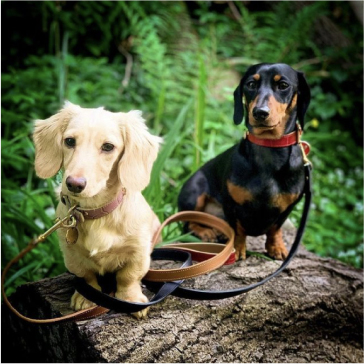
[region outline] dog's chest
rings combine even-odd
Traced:
[[[105,226],[95,226],[95,223],[88,224],[84,222],[79,224],[77,228],[79,233],[78,239],[74,247],[78,253],[91,262],[95,270],[97,270],[102,274],[109,271],[111,272],[121,267],[125,262],[130,252],[128,243],[123,235],[115,232],[111,229],[109,229]]]
[[[245,205],[255,206],[256,210],[260,211],[266,208],[277,208],[281,211],[283,211],[298,198],[300,190],[298,186],[287,184],[287,180],[277,180],[271,177],[269,178],[262,178],[259,174],[250,178],[246,178],[238,180],[234,179],[234,176],[227,180],[227,186],[228,198],[231,202],[241,206],[247,206]]]
[[[224,209],[227,219],[234,224],[238,221],[248,235],[259,235],[263,234],[275,224],[279,225],[287,217],[291,207],[299,200],[303,189],[303,176],[294,172],[287,172],[280,178],[275,178],[271,175],[255,173],[247,173],[243,176],[237,176],[231,175],[227,182]]]

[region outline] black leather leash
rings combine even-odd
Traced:
[[[115,298],[96,289],[91,286],[82,278],[76,277],[75,280],[75,286],[76,290],[89,300],[100,306],[108,308],[119,312],[132,313],[140,311],[150,306],[158,303],[165,299],[169,295],[173,293],[183,282],[183,280],[168,282],[160,284],[157,288],[157,292],[149,302],[145,303],[138,303],[126,301]],[[154,260],[165,260],[180,261],[185,262],[180,266],[183,268],[192,265],[191,255],[187,252],[161,248],[153,250],[151,257]]]
[[[90,286],[81,278],[76,278],[76,289],[84,296],[88,299],[100,305],[114,310],[120,312],[137,312],[161,301],[170,294],[182,298],[201,300],[212,300],[223,299],[243,294],[264,284],[282,272],[290,262],[296,253],[302,238],[307,222],[312,197],[311,174],[311,164],[307,162],[304,166],[305,176],[305,183],[303,193],[305,197],[305,201],[302,213],[300,224],[297,230],[296,236],[288,255],[279,268],[274,272],[259,282],[239,288],[225,291],[216,291],[202,290],[180,287],[184,280],[164,283],[144,281],[148,289],[154,291],[158,290],[155,296],[151,299],[149,303],[133,303],[116,299],[105,294],[97,290]],[[190,253],[169,249],[155,249],[152,254],[152,259],[163,260],[168,260],[185,261],[182,268],[192,264]]]

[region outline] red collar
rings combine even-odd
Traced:
[[[269,147],[275,148],[286,147],[293,145],[300,144],[305,154],[308,155],[310,151],[310,145],[306,142],[301,140],[302,130],[298,123],[297,128],[294,132],[292,132],[283,136],[279,139],[264,139],[258,138],[252,134],[247,133],[246,138],[252,143],[260,146]]]
[[[293,145],[300,143],[300,138],[302,134],[302,130],[300,126],[297,123],[297,128],[295,131],[288,134],[284,135],[279,139],[264,139],[258,138],[254,135],[248,132],[246,137],[250,142],[260,146],[277,148],[290,146]]]
[[[97,219],[107,215],[114,211],[123,201],[123,198],[126,192],[126,191],[123,187],[122,189],[116,198],[107,204],[101,207],[93,209],[85,209],[78,207],[74,210],[76,213],[75,215],[77,219],[83,221],[83,219]],[[66,205],[68,209],[72,206],[68,196],[61,193],[61,199],[62,203]]]

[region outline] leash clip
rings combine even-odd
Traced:
[[[308,158],[303,145],[301,141],[300,140],[299,144],[301,148],[303,158],[304,166],[310,166],[310,168],[312,168],[312,164],[310,160]]]
[[[303,133],[302,129],[299,123],[297,121],[296,126],[297,126],[296,130],[296,134],[297,144],[299,144],[302,152],[304,167],[309,166],[312,170],[312,164],[310,160],[308,159],[307,155],[309,151],[309,145],[307,142],[303,142],[301,139],[301,137]],[[306,153],[303,143],[305,143],[308,147],[308,152]]]
[[[61,218],[57,218],[55,224],[45,232],[34,239],[28,244],[31,245],[35,246],[41,242],[43,242],[47,237],[60,228],[72,228],[76,226],[77,222],[76,218],[74,216],[73,211],[76,209],[77,205],[74,205],[69,209],[67,214],[65,217]]]
[[[296,124],[296,136],[297,144],[301,144],[301,136],[303,132],[301,127],[299,123],[297,121]]]

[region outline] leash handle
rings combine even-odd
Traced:
[[[154,285],[153,290],[159,290],[155,296],[147,303],[133,303],[117,299],[107,295],[87,284],[83,278],[76,278],[76,290],[89,300],[101,305],[120,312],[128,313],[137,312],[155,304],[160,302],[169,295],[173,295],[178,290],[185,279],[195,277],[207,273],[216,269],[223,265],[227,260],[235,260],[233,244],[235,236],[234,230],[223,220],[207,213],[192,211],[183,211],[172,215],[163,222],[154,236],[152,241],[153,247],[158,241],[164,227],[173,222],[188,221],[196,222],[216,229],[228,237],[228,241],[227,245],[210,243],[194,244],[172,244],[154,250],[151,255],[152,259],[159,260],[175,260],[179,261],[187,259],[181,267],[173,269],[164,269],[158,270],[150,269],[143,280],[149,288],[150,281],[157,282],[165,282],[162,284]],[[210,259],[192,265],[191,253],[195,255],[200,254],[208,255]]]
[[[222,266],[230,257],[232,252],[234,252],[234,246],[235,232],[225,221],[212,215],[203,212],[191,211],[181,211],[169,217],[162,223],[154,237],[153,241],[153,245],[155,245],[159,238],[164,227],[169,224],[175,222],[195,222],[218,230],[228,238],[226,245],[220,244],[221,251],[214,255],[209,259],[185,268],[167,269],[158,270],[150,269],[144,278],[146,281],[161,282],[165,282],[192,278],[212,271]],[[163,249],[175,249],[176,247],[182,250],[186,251],[188,247],[187,244],[177,244],[179,245],[164,246]],[[210,246],[216,249],[216,244],[207,243],[203,244],[208,254]]]

